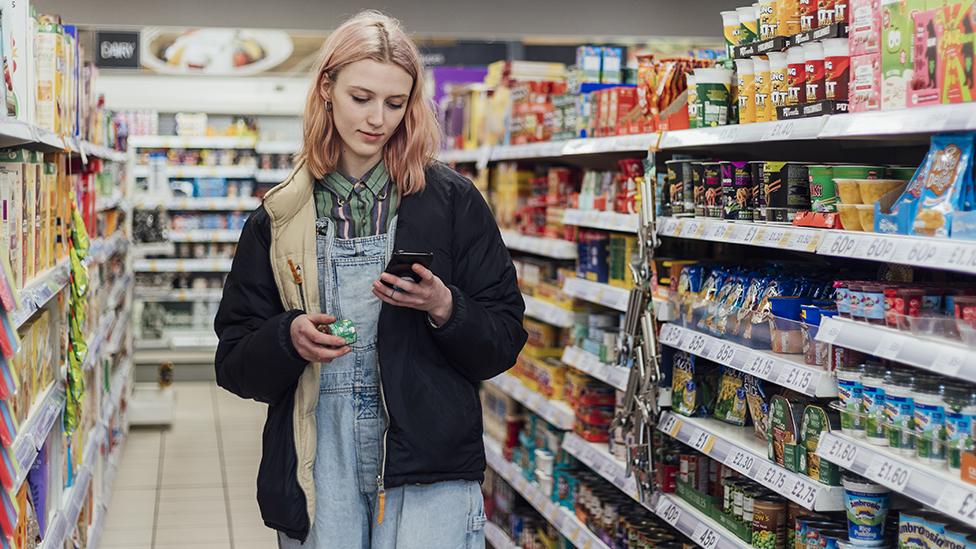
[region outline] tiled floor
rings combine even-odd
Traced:
[[[116,480],[100,547],[107,549],[167,549],[171,548],[246,549],[273,549],[277,547],[275,535],[261,521],[255,497],[255,480],[261,452],[260,441],[265,411],[265,405],[240,399],[208,382],[176,383],[176,410],[172,427],[166,430],[133,429],[126,444]]]

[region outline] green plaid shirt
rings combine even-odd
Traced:
[[[328,173],[324,179],[315,181],[314,197],[318,218],[331,218],[336,226],[336,237],[346,239],[364,237],[387,233],[396,213],[399,202],[399,194],[396,186],[390,177],[382,160],[360,179],[349,178],[337,172]]]

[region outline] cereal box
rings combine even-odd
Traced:
[[[976,48],[976,0],[956,0],[948,3],[944,9],[945,28],[942,53],[943,68],[939,72],[942,103],[956,103],[976,101],[976,59],[974,59],[974,48]]]
[[[908,85],[912,77],[913,61],[911,50],[913,35],[913,25],[910,15],[912,7],[924,7],[924,0],[882,0],[881,5],[882,14],[881,23],[882,36],[881,47],[881,108],[885,110],[903,108],[908,105],[907,96]]]
[[[908,91],[908,105],[912,107],[941,103],[941,98],[939,84],[941,79],[939,75],[943,72],[943,58],[940,46],[944,32],[943,16],[944,10],[940,7],[916,11],[910,14],[914,28],[912,46],[913,70]]]
[[[850,0],[850,20],[849,27],[850,55],[855,56],[880,52],[881,22],[881,13],[879,0]]]

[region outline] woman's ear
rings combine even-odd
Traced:
[[[332,101],[331,92],[332,94],[332,82],[327,73],[323,73],[319,79],[319,94],[322,100],[328,105],[330,105]]]

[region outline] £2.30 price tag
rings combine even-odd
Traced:
[[[744,474],[749,475],[756,460],[755,456],[751,453],[736,447],[726,457],[724,464]]]
[[[882,455],[878,455],[873,459],[868,468],[865,475],[868,478],[884,485],[898,492],[902,492],[910,479],[912,471],[909,467],[897,461],[888,458]]]
[[[976,492],[969,490],[965,490],[955,486],[950,485],[943,489],[935,506],[938,510],[966,524],[972,525],[976,524]]]

